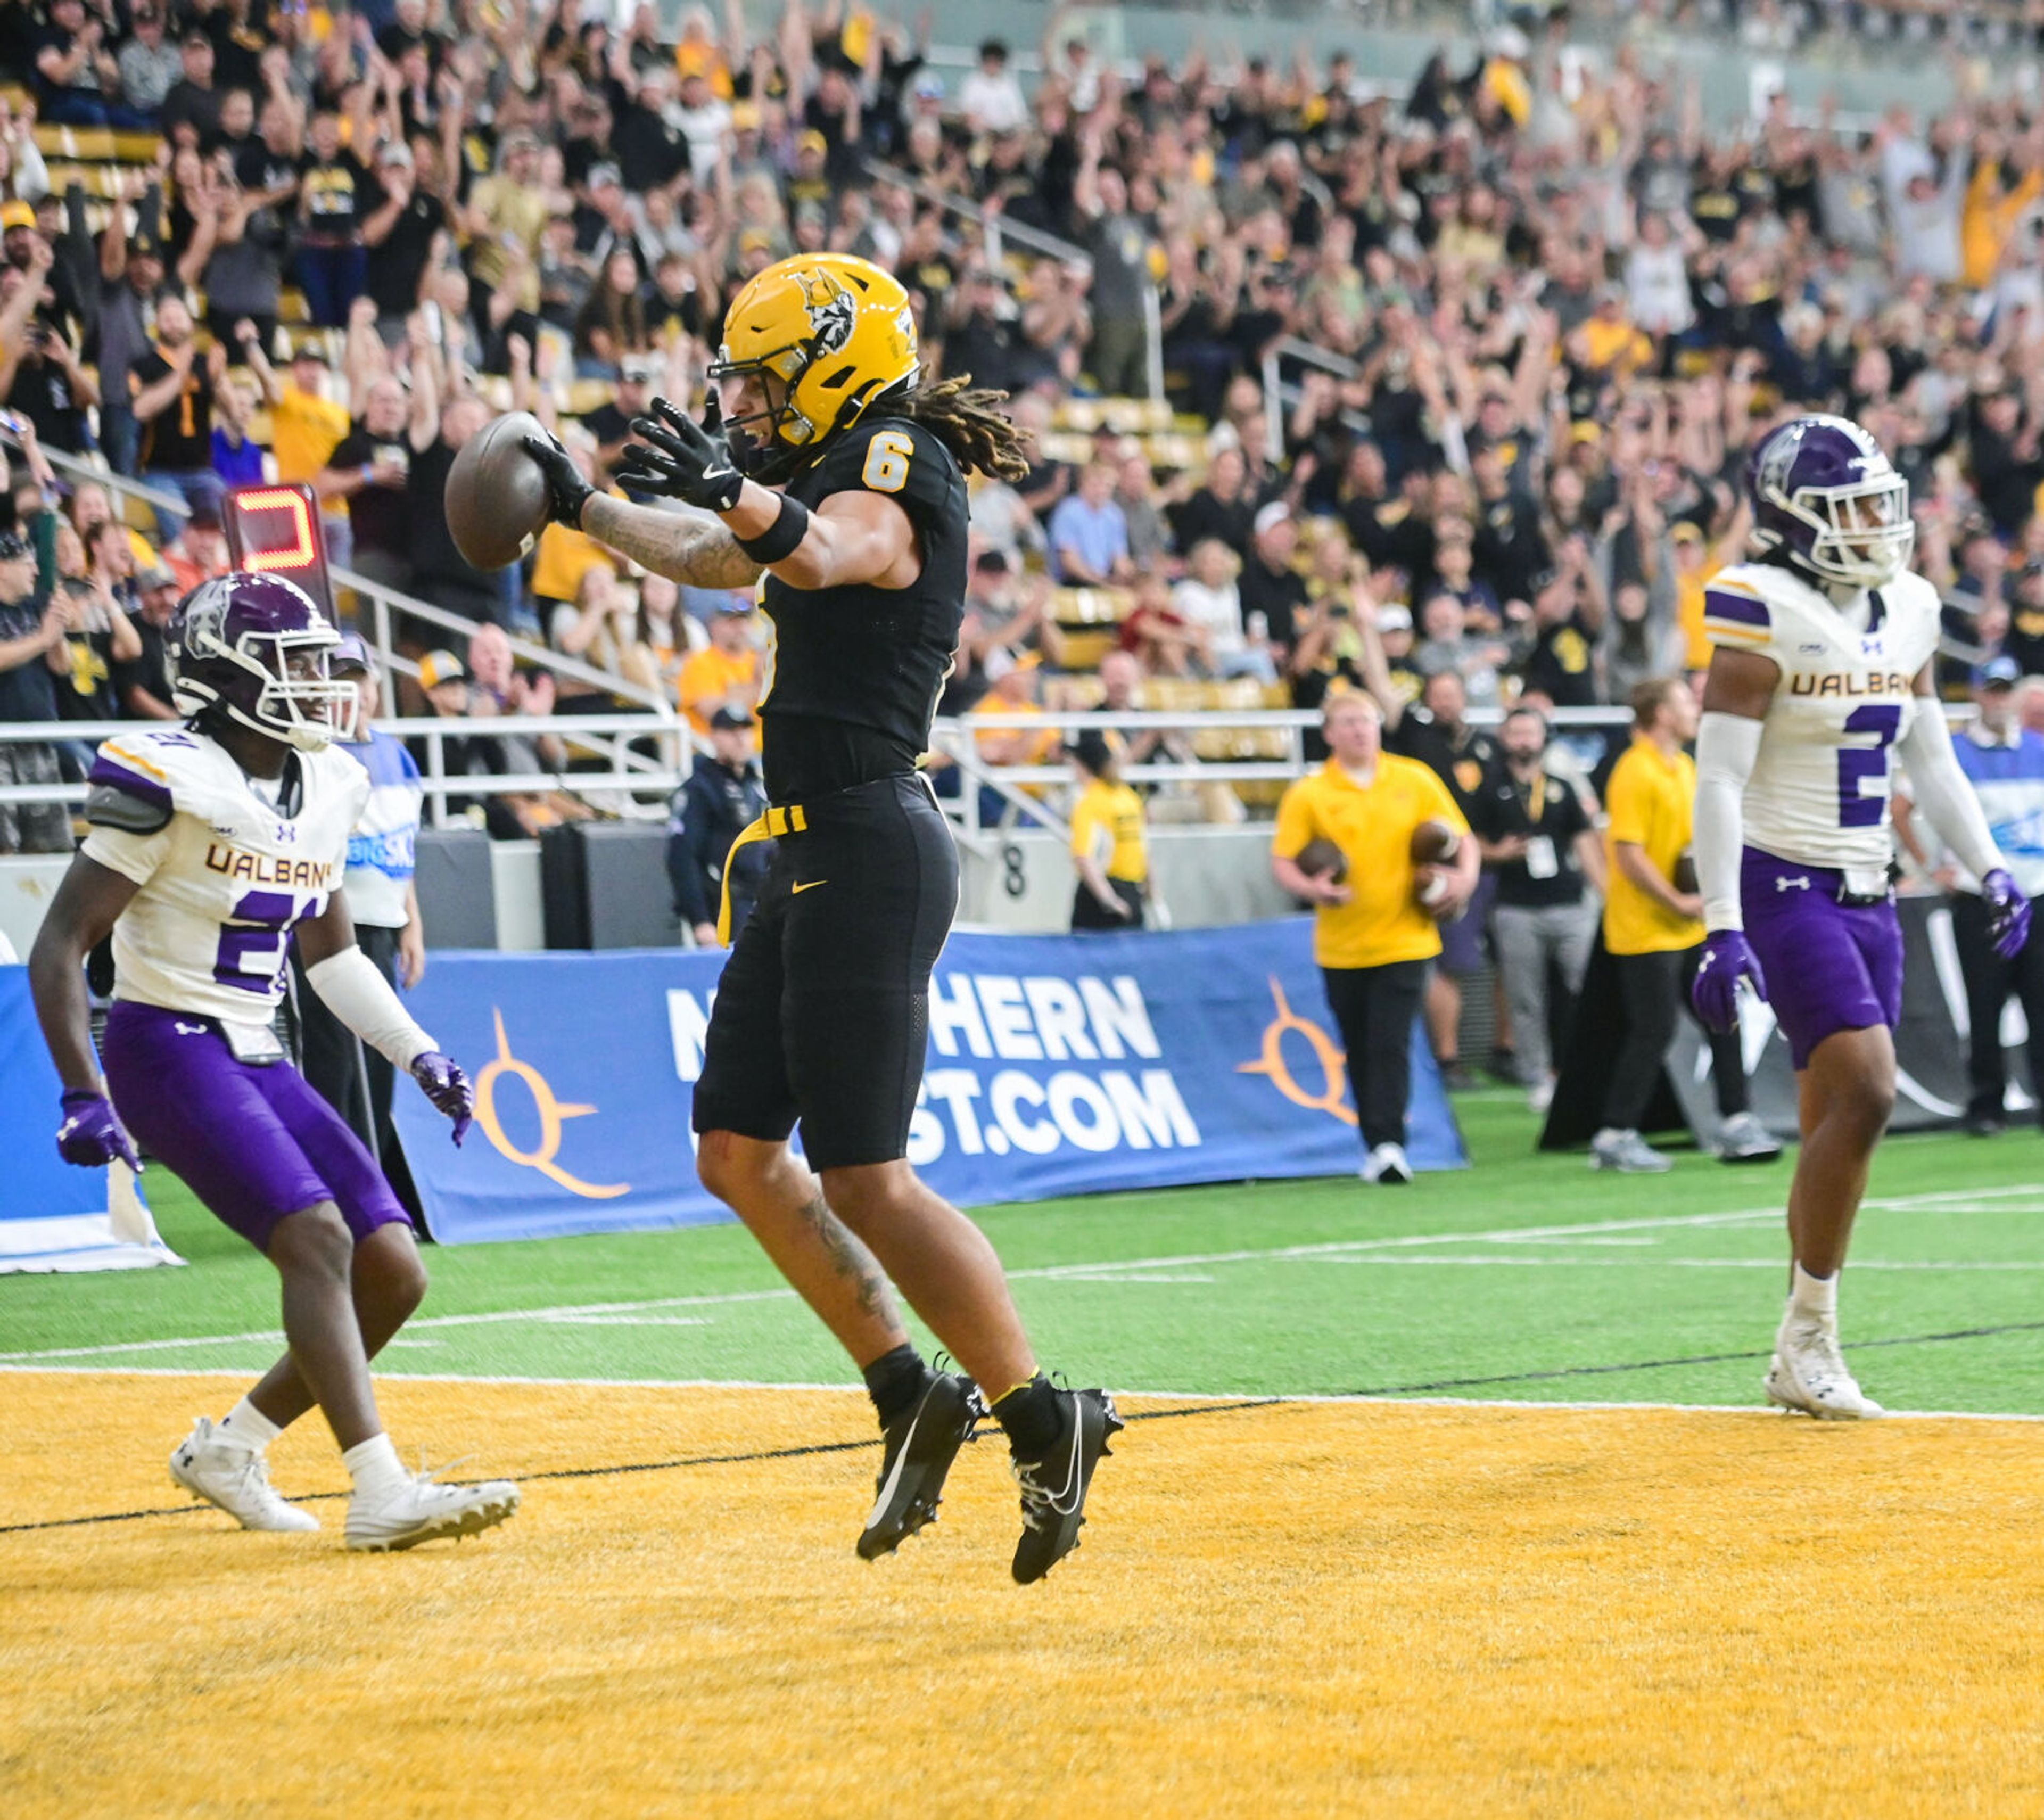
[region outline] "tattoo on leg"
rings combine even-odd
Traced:
[[[885,1274],[870,1252],[833,1213],[820,1192],[802,1208],[802,1215],[816,1231],[838,1276],[857,1284],[861,1311],[897,1327],[901,1324]]]

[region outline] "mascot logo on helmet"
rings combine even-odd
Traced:
[[[826,275],[818,271],[804,283],[804,301],[819,358],[840,352],[849,343],[855,324],[855,304],[851,294],[838,286]]]

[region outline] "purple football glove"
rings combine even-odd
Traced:
[[[57,1146],[63,1159],[74,1165],[88,1167],[104,1166],[118,1157],[139,1175],[143,1167],[133,1142],[110,1102],[99,1092],[84,1090],[68,1090],[60,1096],[63,1120],[57,1135]]]
[[[1727,1033],[1736,1026],[1739,986],[1743,981],[1762,1004],[1769,996],[1760,962],[1742,931],[1721,931],[1708,934],[1691,989],[1691,1002],[1699,1018],[1710,1030]]]
[[[2031,907],[2007,870],[1997,868],[1987,873],[1981,881],[1981,894],[1989,916],[1989,935],[1998,956],[2005,960],[2013,959],[2025,947],[2031,918]]]
[[[459,1147],[473,1121],[474,1096],[471,1084],[463,1070],[447,1054],[429,1050],[413,1059],[409,1072],[434,1107],[454,1122],[453,1142]]]

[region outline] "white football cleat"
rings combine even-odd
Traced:
[[[1819,1322],[1790,1319],[1784,1322],[1764,1384],[1769,1400],[1783,1408],[1827,1420],[1873,1419],[1885,1415],[1884,1407],[1865,1396],[1843,1360],[1836,1335]]]
[[[245,1530],[275,1532],[313,1532],[321,1526],[315,1515],[284,1500],[269,1484],[265,1454],[222,1438],[208,1418],[200,1417],[190,1434],[169,1458],[170,1475],[178,1485],[234,1516]]]
[[[1387,1142],[1374,1147],[1369,1154],[1361,1169],[1362,1180],[1367,1184],[1409,1185],[1412,1179],[1412,1171],[1403,1146]]]
[[[351,1499],[345,1525],[346,1546],[352,1550],[394,1553],[440,1537],[459,1538],[476,1534],[505,1521],[517,1510],[521,1496],[517,1485],[503,1480],[469,1486],[439,1484],[427,1473],[409,1476],[375,1494],[358,1489]]]

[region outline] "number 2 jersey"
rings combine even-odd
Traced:
[[[351,836],[371,793],[369,774],[340,748],[291,754],[282,781],[283,808],[271,806],[221,745],[195,729],[168,728],[123,734],[101,745],[90,774],[85,856],[128,878],[139,888],[113,931],[117,997],[242,1026],[267,1025],[283,993],[286,946],[293,924],[321,912],[343,879]]]
[[[951,451],[932,431],[901,417],[866,418],[843,434],[785,490],[813,511],[836,493],[863,490],[894,499],[914,526],[921,563],[917,579],[898,590],[864,583],[799,589],[770,574],[762,579],[760,604],[774,624],[774,646],[760,702],[763,769],[770,799],[776,805],[801,801],[913,770],[928,746],[932,720],[958,644],[966,579],[968,507],[964,477]]]
[[[1744,794],[1744,831],[1748,843],[1786,860],[1817,867],[1884,875],[1889,860],[1890,751],[1920,711],[1914,680],[1935,651],[1940,631],[1938,595],[1924,578],[1907,572],[1880,589],[1859,592],[1843,606],[1782,566],[1755,563],[1729,566],[1711,578],[1705,593],[1704,629],[1714,646],[1758,653],[1774,661],[1781,675],[1765,720],[1758,758]]]

